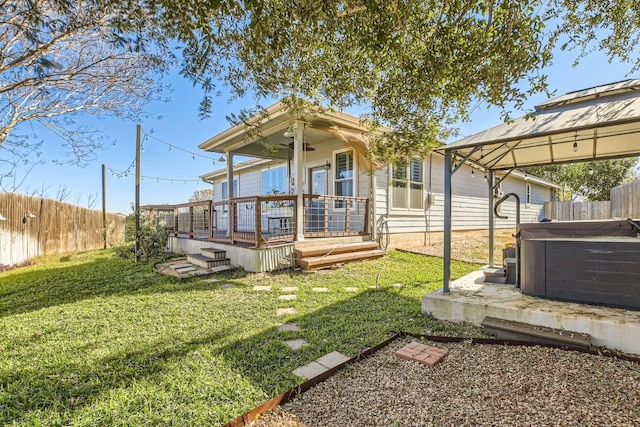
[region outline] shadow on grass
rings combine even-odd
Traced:
[[[260,404],[266,396],[274,396],[302,382],[291,371],[327,353],[337,350],[350,357],[382,341],[398,330],[424,333],[462,336],[477,335],[478,331],[468,327],[445,324],[421,313],[419,301],[414,297],[404,295],[395,288],[370,289],[355,294],[307,295],[307,299],[336,297],[342,299],[302,315],[281,320],[297,323],[301,328],[301,332],[283,332],[274,326],[256,334],[228,340],[239,331],[220,328],[216,331],[209,330],[196,337],[151,343],[144,348],[105,358],[89,366],[83,362],[66,363],[63,357],[61,364],[33,366],[13,370],[1,379],[0,388],[9,392],[0,407],[4,423],[27,422],[42,411],[55,411],[62,419],[62,424],[67,424],[84,409],[104,398],[110,390],[130,389],[142,379],[158,384],[175,383],[176,394],[169,396],[174,405],[170,416],[180,418],[179,425],[213,425],[222,424]],[[228,396],[236,392],[234,383],[221,385],[216,373],[204,372],[218,388],[204,397],[191,390],[189,380],[169,371],[166,365],[179,366],[187,372],[188,357],[196,352],[213,352],[225,360],[225,372],[237,373],[237,382],[249,382],[254,387],[262,391],[261,396],[245,402],[230,402]],[[195,415],[195,410],[189,406],[204,398],[207,407],[216,409],[209,412],[205,423]],[[111,410],[116,417],[129,417],[130,401],[119,401]],[[292,351],[285,344],[286,339],[304,338],[309,344],[298,351]],[[253,307],[240,307],[235,315],[239,322]],[[153,396],[147,396],[140,408],[158,405]],[[297,301],[300,311],[317,302]],[[109,425],[100,416],[96,415],[96,425]]]
[[[207,289],[216,288],[215,284],[204,282],[195,278],[183,280],[168,276],[161,275],[154,270],[152,261],[135,264],[133,260],[113,257],[65,267],[44,269],[26,269],[3,278],[0,288],[0,317],[32,311],[93,298],[136,293],[179,292],[195,289]],[[231,271],[214,277],[232,279],[241,277],[246,274],[242,271]],[[66,256],[60,260],[69,261]]]

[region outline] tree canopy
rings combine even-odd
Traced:
[[[297,0],[289,3],[278,0],[144,0],[82,0],[74,3],[61,0],[34,0],[27,2],[0,1],[0,68],[0,135],[0,142],[9,135],[16,120],[36,120],[47,123],[71,141],[72,153],[83,157],[93,146],[82,146],[67,118],[80,111],[107,112],[126,116],[135,115],[158,87],[149,77],[151,71],[164,70],[171,65],[173,48],[179,49],[181,74],[204,90],[201,110],[204,117],[212,112],[222,85],[230,87],[233,98],[255,93],[257,104],[266,97],[305,99],[339,109],[366,105],[370,111],[362,118],[373,128],[383,125],[395,129],[383,144],[375,144],[371,156],[388,159],[424,154],[447,138],[452,124],[469,118],[470,112],[481,102],[501,108],[506,120],[515,109],[521,111],[528,96],[548,90],[546,77],[540,70],[551,62],[554,46],[577,50],[577,59],[594,49],[605,50],[611,58],[630,62],[639,68],[640,7],[636,1],[562,0]],[[16,107],[30,107],[19,114]]]
[[[628,158],[610,160],[559,165],[528,168],[528,172],[563,186],[563,190],[558,193],[562,200],[603,201],[610,201],[610,190],[615,187],[639,178],[638,173],[634,168],[637,164],[638,158]]]

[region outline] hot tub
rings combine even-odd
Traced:
[[[523,294],[562,300],[636,309],[640,309],[640,239],[634,227],[628,221],[581,221],[579,222],[557,222],[537,224],[521,224],[519,231],[521,242],[521,255],[520,259],[521,275],[520,286]]]

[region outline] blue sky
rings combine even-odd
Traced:
[[[241,108],[255,105],[252,97],[231,102],[224,96],[214,100],[214,109],[211,118],[200,120],[198,116],[198,106],[201,99],[201,92],[175,73],[166,78],[173,88],[170,103],[152,103],[145,109],[150,118],[141,121],[143,134],[150,135],[144,139],[141,168],[143,176],[172,179],[174,182],[145,178],[141,181],[141,204],[185,203],[195,190],[211,188],[203,183],[189,181],[197,180],[199,175],[226,165],[215,161],[219,156],[197,150],[197,145],[212,136],[226,129],[229,125],[224,117],[230,113],[237,113]],[[45,164],[33,169],[17,192],[30,193],[46,187],[45,195],[54,199],[59,188],[65,185],[70,191],[70,196],[65,201],[86,206],[89,194],[97,195],[96,209],[101,209],[101,166],[104,162],[108,168],[123,171],[130,165],[135,155],[136,123],[112,119],[87,119],[90,123],[104,131],[116,144],[96,153],[95,158],[84,167],[54,164],[51,160],[64,158],[64,149],[56,138],[37,128],[32,129],[45,141],[43,147]],[[558,95],[571,91],[625,79],[640,77],[639,73],[627,75],[631,68],[629,64],[609,63],[604,55],[596,53],[584,58],[576,68],[572,66],[576,53],[557,53],[553,65],[544,70],[549,76],[549,87]],[[107,209],[111,212],[129,213],[134,199],[134,178],[132,168],[131,173],[121,178],[107,172]],[[471,122],[459,124],[461,136],[467,136],[500,123],[499,111],[481,106],[473,113]],[[528,101],[525,108],[530,109],[537,104],[546,100],[546,95],[537,95]],[[179,150],[178,148],[201,154],[214,159],[201,158]],[[269,100],[262,103],[269,106]],[[176,148],[170,150],[168,144]]]

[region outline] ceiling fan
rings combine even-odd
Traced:
[[[279,144],[279,147],[289,149],[287,150],[293,151],[294,147],[294,145],[293,141],[288,144],[284,144],[284,143]],[[307,152],[310,151],[315,151],[315,148],[310,146],[308,143],[304,142],[302,145],[303,147],[303,151]]]

